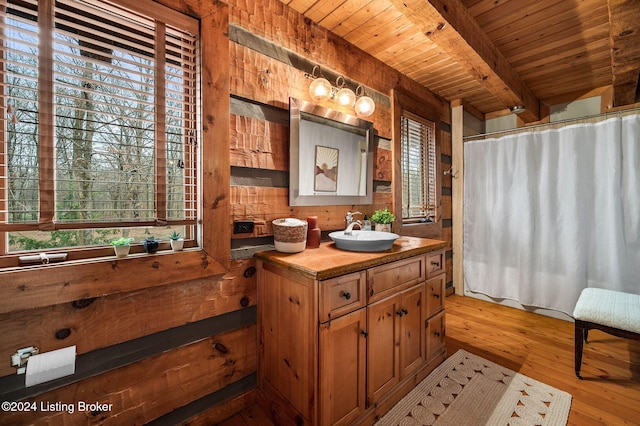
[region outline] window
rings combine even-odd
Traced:
[[[193,243],[198,212],[197,55],[198,21],[164,10],[152,17],[119,7],[113,2],[89,0],[39,2],[35,0],[6,0],[0,7],[3,42],[0,59],[0,107],[5,118],[0,143],[0,267],[15,264],[16,255],[27,250],[52,250],[74,246],[75,257],[99,256],[106,252],[94,249],[122,236],[130,236],[139,241],[149,235],[165,238],[175,229]],[[140,1],[140,10],[149,10],[148,3]]]
[[[402,223],[414,223],[435,222],[436,214],[436,158],[435,125],[427,120],[404,111],[401,117],[401,145],[402,155],[401,159],[402,179]]]

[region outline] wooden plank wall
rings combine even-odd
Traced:
[[[199,267],[172,281],[130,285],[121,281],[107,286],[104,282],[100,290],[83,297],[66,297],[62,289],[42,287],[44,292],[30,302],[28,297],[0,312],[0,325],[3,331],[0,341],[0,391],[4,400],[36,402],[38,411],[0,412],[0,424],[177,424],[214,424],[254,403],[257,343],[255,262],[251,257],[233,256],[232,247],[253,247],[272,241],[271,220],[280,217],[317,215],[323,231],[342,229],[347,210],[369,213],[393,203],[390,101],[388,95],[397,86],[440,108],[440,138],[443,172],[451,165],[450,106],[414,82],[308,20],[277,0],[230,0],[228,4],[195,0],[160,0],[162,4],[202,19],[202,26],[228,21],[228,58],[221,62],[215,52],[220,50],[220,40],[209,39],[203,62],[208,71],[228,62],[230,67],[214,76],[212,86],[229,87],[229,114],[217,114],[229,121],[229,137],[210,142],[228,144],[230,171],[216,170],[223,184],[230,182],[227,201],[211,188],[203,188],[205,204],[213,209],[228,208],[228,223],[215,219],[224,232],[207,232],[205,247],[212,246],[221,265],[229,265],[228,273],[206,276]],[[377,103],[373,120],[378,135],[375,162],[376,190],[372,205],[354,206],[290,207],[288,203],[288,97],[307,99],[308,80],[303,76],[316,64],[366,86]],[[24,388],[24,376],[17,376],[8,356],[26,345],[34,345],[45,351],[77,345],[77,374],[30,388]],[[447,280],[452,283],[451,228],[451,176],[442,178],[443,239],[448,240]],[[253,234],[232,234],[233,221],[252,220],[256,225]],[[41,403],[74,403],[76,410],[42,410]],[[111,404],[109,409],[98,408],[79,413],[77,402]],[[205,131],[217,127],[215,117],[205,114]],[[228,74],[228,86],[216,79]],[[218,157],[203,160],[223,164]]]
[[[230,229],[234,221],[251,220],[256,224],[253,234],[231,234],[236,246],[243,246],[242,239],[253,239],[272,235],[270,223],[273,219],[289,216],[303,218],[309,215],[318,215],[320,228],[326,232],[344,228],[344,218],[347,211],[359,211],[370,215],[374,210],[386,207],[393,208],[390,93],[392,88],[404,88],[423,102],[433,104],[440,112],[441,128],[442,158],[442,167],[448,171],[451,161],[450,124],[449,105],[409,79],[364,53],[285,6],[265,0],[253,2],[232,2],[230,35],[232,56],[231,85],[232,96],[236,97],[231,106],[231,134],[230,143],[232,174]],[[310,81],[303,74],[311,72],[314,65],[320,65],[324,72],[343,76],[349,81],[360,83],[375,92],[376,110],[371,118],[378,135],[378,145],[375,155],[374,185],[376,189],[372,204],[365,206],[290,207],[288,203],[288,110],[289,97],[308,99],[307,89]],[[445,178],[443,182],[443,215],[446,227],[451,227],[451,181]],[[333,109],[341,109],[329,101],[323,105]],[[270,26],[263,24],[275,19],[279,25]],[[443,233],[442,238],[452,237],[448,228]]]

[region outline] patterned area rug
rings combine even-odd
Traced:
[[[465,351],[460,350],[447,359],[375,424],[375,426],[453,425],[457,426],[466,425],[472,426],[487,425],[547,425],[551,426],[566,425],[572,398],[570,394],[520,374]]]

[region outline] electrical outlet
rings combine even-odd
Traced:
[[[234,234],[247,233],[253,233],[254,229],[254,225],[253,221],[234,221]]]

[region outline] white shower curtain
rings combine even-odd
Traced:
[[[640,294],[640,114],[608,119],[597,123],[570,125],[560,129],[534,131],[465,143],[464,222],[464,261],[465,289],[493,297],[516,300],[523,305],[557,310],[571,315],[581,290],[587,287],[598,287]]]

